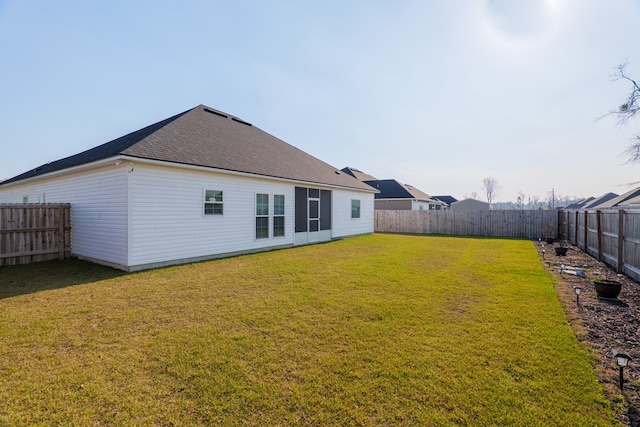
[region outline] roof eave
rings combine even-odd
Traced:
[[[376,189],[370,188],[372,189],[365,188],[345,186],[337,184],[326,183],[281,177],[255,173],[251,172],[233,170],[204,166],[173,162],[162,160],[149,159],[147,158],[124,155],[119,157],[125,160],[137,161],[142,163],[161,166],[179,167],[185,169],[203,171],[214,171],[238,176],[249,177],[262,177],[277,181],[297,183],[307,185],[313,185],[334,188],[339,188],[370,193],[379,193]]]
[[[0,182],[0,187],[8,187],[21,185],[57,177],[81,172],[99,167],[104,166],[110,163],[113,163],[124,158],[120,155],[108,157],[84,164],[37,175],[15,181],[7,182],[8,181]]]

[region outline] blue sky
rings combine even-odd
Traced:
[[[0,145],[0,179],[12,177],[37,166],[88,149],[203,103],[237,116],[338,168],[352,166],[381,179],[394,178],[433,195],[449,194],[459,198],[482,192],[482,178],[492,175],[502,187],[498,201],[515,201],[519,193],[544,199],[552,188],[563,196],[596,196],[611,191],[621,194],[640,179],[640,165],[627,165],[622,154],[634,133],[640,132],[640,118],[621,128],[612,117],[595,120],[620,104],[630,87],[609,77],[616,65],[628,60],[628,71],[640,80],[640,51],[639,40],[640,0],[515,0],[281,1],[86,1],[0,0]]]

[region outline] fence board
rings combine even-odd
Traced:
[[[0,266],[17,265],[50,260],[67,258],[71,256],[71,204],[0,204]]]
[[[599,211],[584,210],[568,212],[568,219],[565,230],[570,233],[573,227],[577,232],[577,239],[572,242],[582,248],[590,255],[598,258],[618,271],[640,282],[640,210],[621,210],[612,208]],[[598,215],[601,220],[598,228]]]
[[[435,211],[375,210],[375,231],[384,232],[470,236],[476,236],[535,239],[543,236],[543,230],[549,226],[552,237],[557,237],[558,211],[526,210],[465,211],[442,210]]]

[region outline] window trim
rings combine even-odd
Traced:
[[[286,196],[283,194],[273,194],[273,212],[271,224],[271,234],[273,238],[282,238],[286,237]],[[281,196],[282,200],[282,213],[276,213],[276,198]],[[282,234],[276,235],[276,219],[282,219]]]
[[[254,236],[255,240],[267,239],[271,238],[270,225],[271,224],[270,217],[271,216],[270,195],[269,193],[260,193],[256,192],[254,196],[254,215],[255,219],[254,226]],[[266,196],[266,213],[259,212],[259,207],[260,207],[258,199],[261,196]],[[260,230],[264,230],[266,228],[266,236],[258,236],[258,220],[263,220],[266,219],[266,227],[262,227],[261,226]]]
[[[224,190],[216,190],[204,188],[203,191],[203,216],[224,216]],[[207,200],[207,192],[213,192],[214,201]],[[212,208],[212,212],[207,212],[207,207],[209,204]],[[215,212],[215,207],[220,206],[220,212]],[[220,201],[215,200],[217,193],[219,193]]]
[[[359,199],[351,199],[351,211],[350,215],[352,220],[356,220],[361,219],[361,200]],[[357,216],[354,216],[354,208],[357,208]],[[357,206],[353,203],[357,201]]]

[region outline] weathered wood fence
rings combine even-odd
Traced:
[[[464,236],[477,236],[534,239],[544,235],[556,237],[558,222],[558,210],[500,210],[478,211],[431,210],[425,211],[393,210],[375,210],[375,232],[386,232]]]
[[[63,259],[71,256],[71,204],[0,204],[0,266],[25,264],[56,259]]]
[[[640,281],[640,210],[608,209],[601,210],[589,210],[561,211],[559,217],[560,233],[566,235],[568,240],[592,256],[616,269],[618,273],[623,273],[636,280]]]

